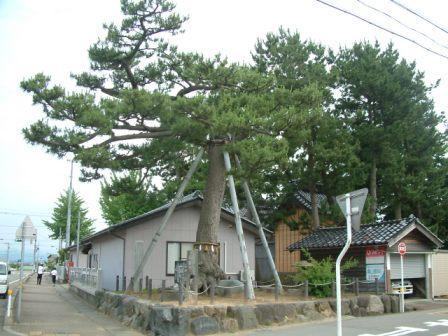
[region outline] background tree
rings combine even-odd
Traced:
[[[78,212],[80,215],[80,237],[84,237],[92,233],[94,221],[86,216],[88,212],[84,207],[84,202],[76,192],[72,190],[72,201],[71,206],[72,208],[71,215],[70,240],[69,245],[76,240],[77,234],[77,230]],[[52,220],[44,220],[43,224],[49,229],[51,233],[49,237],[53,239],[65,238],[66,236],[67,213],[68,207],[68,191],[61,193],[55,205],[51,219]]]
[[[273,179],[278,185],[275,190],[282,190],[282,202],[286,202],[298,189],[309,190],[311,197],[312,228],[318,228],[320,224],[318,192],[325,192],[329,201],[340,192],[347,191],[349,187],[357,182],[354,170],[359,166],[359,161],[355,154],[357,143],[343,126],[342,122],[330,112],[333,104],[332,87],[335,79],[331,71],[332,65],[331,52],[321,45],[310,41],[303,41],[297,32],[293,33],[281,28],[277,34],[268,34],[264,40],[258,40],[253,57],[257,70],[275,78],[275,85],[283,90],[282,109],[288,110],[288,118],[283,126],[282,133],[288,143],[288,162],[286,166],[279,170],[280,179]],[[301,101],[305,98],[309,103],[305,106]]]
[[[418,71],[414,63],[409,63],[402,59],[391,43],[383,51],[378,43],[372,45],[365,42],[356,44],[352,47],[341,50],[336,61],[338,76],[338,85],[341,95],[337,103],[337,112],[360,144],[359,157],[365,166],[369,177],[369,191],[371,195],[370,213],[373,218],[381,212],[389,217],[401,218],[403,207],[406,207],[406,212],[420,213],[418,204],[426,197],[425,187],[428,183],[428,175],[446,153],[446,138],[436,128],[444,121],[443,116],[435,114],[432,101],[429,97],[432,87],[424,84],[424,74]]]

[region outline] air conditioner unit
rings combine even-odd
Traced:
[[[245,274],[244,270],[240,270],[239,275],[239,280],[241,281],[245,281]],[[250,276],[251,281],[255,281],[255,270],[249,270]]]

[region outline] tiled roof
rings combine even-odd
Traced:
[[[311,193],[307,191],[301,190],[297,190],[294,194],[294,196],[295,200],[304,206],[307,210],[311,210]],[[318,207],[320,208],[322,203],[326,201],[326,197],[324,194],[318,193],[317,194]]]
[[[361,225],[360,230],[352,233],[352,246],[379,245],[384,245],[408,226],[413,223],[416,219],[415,215],[410,215],[409,217],[398,220],[392,220],[369,224]],[[321,228],[315,231],[307,237],[288,246],[288,251],[297,250],[303,248],[309,249],[320,248],[331,248],[342,247],[346,241],[346,227],[337,227],[333,228]]]

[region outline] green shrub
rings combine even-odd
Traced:
[[[297,273],[291,276],[291,277],[296,284],[302,283],[308,279],[309,285],[309,294],[318,297],[327,297],[332,295],[332,289],[331,282],[335,280],[336,276],[335,271],[335,262],[331,256],[329,256],[319,261],[313,258],[307,250],[302,249],[301,255],[301,259],[308,261],[309,265],[304,266],[299,263],[296,263]],[[358,261],[352,258],[341,265],[341,271],[347,270],[358,265]],[[328,283],[327,285],[321,285],[317,286],[312,284],[325,284]]]

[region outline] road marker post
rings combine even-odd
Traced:
[[[11,315],[11,310],[12,296],[13,292],[10,288],[7,292],[8,296],[7,311],[7,317],[10,317]]]

